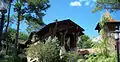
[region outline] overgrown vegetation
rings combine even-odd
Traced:
[[[91,39],[86,35],[80,35],[82,36],[78,37],[79,41],[78,39],[77,47],[84,49],[85,48],[91,48],[93,45],[92,39]]]
[[[38,61],[41,62],[56,62],[60,61],[59,53],[60,47],[59,46],[59,42],[57,38],[56,37],[52,39],[51,38],[47,39],[45,43],[43,43],[39,41],[39,43],[35,45],[34,44],[30,46],[27,50],[27,56],[31,58],[32,59],[38,58]]]
[[[100,22],[100,27],[102,28],[100,32],[100,35],[102,35],[102,39],[99,41],[101,42],[95,45],[94,44],[94,49],[95,47],[98,51],[96,55],[97,56],[89,55],[89,56],[87,60],[84,61],[87,62],[116,62],[116,55],[115,51],[113,52],[111,48],[110,50],[110,46],[112,45],[110,45],[108,40],[109,38],[107,35],[106,28],[105,27],[105,23],[112,17],[110,16],[106,16],[105,13],[102,17],[101,21]],[[114,48],[114,47],[113,46],[113,48]]]

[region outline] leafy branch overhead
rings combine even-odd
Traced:
[[[97,0],[96,3],[96,5],[92,12],[94,12],[105,9],[108,9],[112,11],[120,10],[120,0]]]
[[[26,29],[31,32],[31,31],[33,28],[36,29],[40,27],[40,25],[44,25],[44,23],[42,19],[42,18],[45,14],[46,10],[50,7],[49,0],[28,0],[28,3],[26,7],[25,8],[26,13],[24,14],[26,22],[26,24],[30,25],[27,27],[30,29]]]

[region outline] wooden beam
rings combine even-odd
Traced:
[[[74,46],[73,44],[74,49],[76,46],[76,33],[73,32],[73,34],[72,32],[74,40],[73,42]]]
[[[63,35],[63,40],[64,44],[63,44],[65,47],[65,37],[68,31],[67,32],[67,28]]]
[[[63,34],[64,33],[60,32],[60,46],[63,46]]]
[[[53,34],[52,38],[56,36],[56,31],[57,33],[56,29],[57,31],[57,18],[55,21],[55,26],[53,30]]]

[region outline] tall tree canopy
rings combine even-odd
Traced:
[[[42,18],[45,14],[46,10],[50,7],[49,0],[28,0],[28,2],[25,8],[25,12],[24,17],[25,15],[26,24],[28,25],[27,30],[29,32],[33,31],[34,30],[39,29],[40,25],[44,25]]]
[[[96,6],[93,10],[92,12],[95,12],[99,10],[107,9],[111,11],[120,10],[120,0],[97,0],[96,2]]]

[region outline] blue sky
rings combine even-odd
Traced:
[[[47,24],[53,22],[54,22],[55,19],[62,20],[66,19],[68,18],[72,20],[86,30],[85,31],[84,33],[90,36],[96,36],[98,35],[97,31],[94,30],[102,15],[105,11],[99,11],[95,13],[90,12],[93,10],[93,9],[95,5],[94,6],[95,0],[50,0],[51,7],[48,9],[44,18],[44,22]],[[117,11],[117,12],[110,14],[112,15],[114,19],[119,20],[120,20],[119,13],[120,15],[120,11]]]
[[[55,19],[62,20],[68,19],[68,18],[70,19],[79,25],[86,30],[85,31],[84,33],[87,35],[92,36],[97,36],[98,34],[96,30],[95,32],[95,28],[100,19],[102,15],[105,11],[99,11],[95,13],[90,12],[93,10],[93,9],[95,5],[94,4],[96,0],[50,0],[51,7],[47,10],[46,14],[43,18],[44,22],[47,24],[54,22]],[[111,14],[113,18],[113,19],[120,20],[119,13],[120,15],[120,11],[116,11],[118,12],[115,12]],[[26,27],[24,23],[21,23],[20,27],[21,31],[26,31],[24,30]]]

